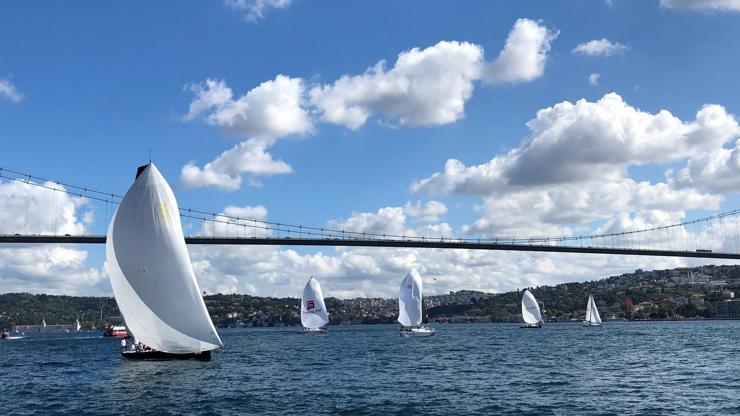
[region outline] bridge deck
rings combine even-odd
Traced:
[[[707,250],[697,251],[686,251],[643,249],[566,246],[526,244],[511,244],[446,240],[401,240],[379,239],[340,239],[318,238],[243,238],[221,237],[185,237],[185,242],[189,244],[212,245],[273,245],[296,246],[336,246],[369,247],[428,248],[486,250],[541,252],[607,254],[626,255],[701,258],[726,259],[740,259],[740,253],[731,253],[711,252]],[[19,244],[105,244],[106,236],[54,236],[32,235],[0,235],[0,244],[14,243]]]

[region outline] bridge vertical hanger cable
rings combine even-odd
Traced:
[[[52,194],[52,206],[53,206],[52,210],[53,234],[57,236],[57,192],[55,188]]]
[[[731,218],[733,219],[734,227],[733,233],[735,246],[733,251],[737,252],[740,248],[740,244],[738,244],[738,229],[736,215]]]

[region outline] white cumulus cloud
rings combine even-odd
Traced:
[[[233,206],[226,206],[223,211],[214,217],[214,221],[204,223],[199,235],[211,236],[234,237],[246,237],[254,235],[255,231],[255,227],[262,227],[265,225],[259,221],[265,221],[268,215],[267,209],[261,205],[243,207]]]
[[[630,212],[658,211],[675,213],[690,209],[718,209],[723,197],[716,195],[700,193],[693,189],[674,189],[665,183],[652,184],[647,182],[638,182],[630,178],[625,178],[614,182],[600,181],[512,191],[508,192],[503,191],[483,198],[483,203],[476,207],[479,218],[469,225],[463,227],[464,232],[470,234],[478,233],[492,237],[517,237],[522,238],[552,236],[570,236],[590,233],[587,226],[595,220],[607,221]]]
[[[496,59],[486,65],[483,71],[483,81],[489,84],[512,83],[517,82],[530,81],[541,76],[544,72],[546,62],[551,43],[559,34],[532,20],[523,18],[517,20],[507,39],[505,46]]]
[[[559,34],[530,19],[518,19],[510,32],[505,46],[496,59],[486,64],[482,47],[468,42],[443,41],[424,49],[415,48],[401,53],[391,68],[386,68],[386,61],[381,61],[361,75],[345,75],[333,83],[313,87],[310,92],[311,102],[317,109],[322,120],[354,129],[361,127],[372,115],[380,115],[393,124],[408,126],[426,126],[452,123],[463,117],[465,104],[472,96],[475,81],[480,80],[488,84],[512,83],[530,81],[543,75],[551,43]]]
[[[105,275],[98,269],[87,265],[88,252],[73,247],[43,244],[45,245],[8,245],[0,248],[0,291],[8,292],[57,293],[65,294],[98,293],[105,288]],[[42,184],[57,191],[19,182],[0,182],[0,234],[31,234],[82,235],[86,233],[85,223],[78,218],[78,212],[85,203],[84,199],[69,197],[62,186],[49,182]]]
[[[438,201],[429,201],[425,204],[422,204],[421,201],[417,201],[414,205],[409,202],[404,206],[404,213],[415,221],[431,223],[439,221],[441,216],[443,216],[447,211],[446,205]]]
[[[223,81],[209,80],[202,84],[196,84],[187,86],[195,95],[185,119],[190,120],[200,117],[204,118],[208,123],[219,127],[228,135],[249,138],[226,151],[201,168],[191,161],[182,168],[181,181],[185,186],[192,187],[212,186],[229,191],[239,189],[242,182],[242,174],[259,175],[271,175],[289,173],[293,170],[285,161],[275,159],[267,150],[278,138],[290,135],[304,135],[313,131],[313,125],[308,113],[302,104],[304,97],[304,85],[301,79],[279,75],[273,80],[264,82],[235,100],[232,91]]]
[[[239,137],[258,138],[276,138],[294,134],[309,134],[313,127],[309,114],[302,105],[304,86],[302,79],[279,75],[273,80],[265,81],[239,98],[233,100],[233,93],[224,81],[207,80],[202,84],[192,84],[187,86],[195,95],[185,119],[190,121],[202,115],[208,123],[222,128],[227,134]]]
[[[249,139],[225,151],[215,159],[200,168],[191,161],[182,168],[180,181],[184,186],[193,188],[197,187],[212,186],[225,191],[235,191],[241,187],[243,173],[266,176],[293,172],[292,168],[285,162],[274,158],[265,149],[273,142],[254,139]]]
[[[723,11],[740,12],[740,0],[660,0],[660,6],[664,8],[673,9],[695,10],[706,11]]]
[[[0,79],[0,97],[4,98],[14,103],[18,103],[24,99],[24,95],[20,92],[10,80],[6,78],[7,79]]]
[[[724,197],[718,190],[736,187],[731,160],[733,150],[722,148],[727,141],[737,138],[740,130],[734,117],[719,105],[706,105],[699,109],[693,121],[682,121],[666,110],[650,113],[642,111],[625,103],[619,95],[611,93],[594,102],[580,99],[577,103],[563,102],[538,111],[536,117],[526,124],[532,133],[521,145],[506,153],[495,155],[488,163],[468,167],[456,159],[447,160],[444,170],[412,184],[411,191],[435,194],[464,194],[481,195],[484,201],[475,208],[479,218],[462,229],[465,233],[501,237],[520,237],[554,235],[573,235],[588,228],[595,221],[607,221],[621,215],[651,210],[678,213],[692,209],[718,209]],[[679,172],[671,172],[668,181],[655,183],[634,180],[628,176],[628,167],[676,162],[687,158],[689,166]],[[729,179],[714,179],[721,176]]]
[[[669,162],[681,159],[706,149],[715,149],[737,134],[737,122],[722,106],[706,105],[699,110],[694,121],[684,122],[666,110],[651,114],[630,106],[616,93],[609,93],[594,103],[583,99],[573,103],[566,101],[538,111],[536,117],[527,123],[532,135],[519,146],[506,154],[497,155],[485,164],[468,167],[458,160],[450,159],[445,163],[445,170],[413,184],[412,191],[445,194],[453,193],[486,194],[512,186],[530,186],[599,180],[614,181],[622,179],[627,166]]]
[[[597,73],[592,73],[587,77],[588,81],[589,84],[595,86],[599,85],[599,80],[601,75]]]
[[[254,23],[264,18],[265,14],[271,9],[287,9],[291,4],[293,0],[225,0],[225,4],[233,10],[245,13],[245,16],[247,20]]]
[[[628,48],[628,47],[618,42],[613,42],[605,38],[593,40],[579,44],[573,49],[573,53],[594,56],[610,56],[625,52]]]
[[[343,125],[351,129],[356,129],[363,125],[371,115],[381,113],[389,120],[404,125],[438,125],[454,122],[464,114],[464,105],[473,93],[473,81],[478,78],[483,56],[482,47],[467,42],[443,41],[424,49],[415,48],[401,53],[392,68],[386,69],[384,60],[379,62],[361,75],[345,75],[332,84],[316,86],[310,90],[311,101],[324,121]]]
[[[86,202],[79,198],[74,198],[64,192],[65,188],[52,182],[47,182],[40,184],[58,191],[47,189],[35,185],[14,181],[0,182],[0,234],[12,234],[17,233],[26,234],[65,235],[85,235],[85,224],[77,218],[77,210]]]
[[[242,174],[267,175],[291,172],[290,166],[281,160],[276,160],[266,151],[276,139],[290,135],[304,135],[313,132],[315,119],[357,130],[372,117],[380,117],[387,125],[406,126],[432,126],[452,123],[464,117],[465,105],[472,95],[476,81],[493,84],[529,81],[542,76],[551,43],[559,34],[530,19],[518,19],[509,35],[505,47],[494,61],[485,63],[483,47],[469,42],[443,41],[424,49],[414,48],[400,53],[391,67],[380,61],[360,75],[344,75],[334,82],[306,87],[302,79],[279,75],[237,98],[223,80],[208,79],[202,83],[185,86],[195,95],[183,120],[188,121],[201,118],[211,125],[220,127],[225,134],[249,139],[229,150],[201,168],[193,161],[182,167],[182,184],[192,187],[212,186],[225,190],[237,190],[242,184]],[[262,186],[257,179],[249,176],[247,183]]]
[[[737,140],[732,148],[719,148],[699,154],[689,159],[685,167],[676,172],[669,170],[668,177],[676,187],[694,187],[708,192],[719,193],[740,192],[740,140]]]

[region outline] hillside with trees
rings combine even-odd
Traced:
[[[529,288],[541,304],[549,321],[582,320],[588,295],[593,294],[604,319],[681,319],[712,318],[717,316],[716,308],[734,300],[734,294],[740,292],[740,266],[702,266],[704,267],[646,271],[641,270],[596,281]],[[69,325],[78,317],[84,328],[100,328],[107,324],[120,322],[121,318],[115,300],[110,297],[81,297],[18,293],[0,294],[0,327],[9,328],[15,325],[39,325],[44,319],[48,325]],[[206,295],[204,300],[214,322],[218,327],[253,326],[298,326],[300,299],[264,297],[235,294]],[[497,294],[463,290],[446,294],[425,297],[430,319],[439,322],[519,322],[521,290]],[[342,299],[326,298],[326,304],[333,324],[365,324],[394,323],[397,315],[397,299],[369,298]]]

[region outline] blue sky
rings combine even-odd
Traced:
[[[315,225],[342,224],[375,231],[380,209],[436,201],[447,208],[432,221],[418,219],[408,209],[403,212],[402,229],[444,224],[450,234],[532,235],[532,229],[577,234],[605,227],[615,230],[674,221],[737,206],[736,183],[713,186],[723,169],[666,180],[666,171],[701,165],[723,149],[730,151],[739,136],[733,114],[740,113],[737,76],[740,71],[740,4],[731,0],[500,2],[385,1],[363,2],[265,1],[261,16],[249,15],[256,3],[247,0],[227,2],[125,3],[76,2],[72,3],[4,2],[0,9],[0,125],[0,165],[122,194],[130,184],[137,165],[146,162],[151,147],[154,161],[173,187],[181,205],[219,212],[228,207],[265,207],[269,219]],[[692,124],[703,105],[718,104],[713,116],[726,124],[722,132],[699,126],[702,144],[695,144],[679,127],[656,127],[603,144],[632,149],[620,161],[558,159],[560,154],[573,155],[571,136],[546,145],[548,168],[558,173],[584,161],[580,174],[605,171],[603,179],[582,186],[601,190],[607,183],[636,194],[632,182],[645,182],[652,199],[607,208],[613,201],[590,199],[593,206],[567,219],[552,219],[554,210],[571,210],[567,205],[531,215],[531,227],[504,227],[491,217],[522,216],[522,201],[557,194],[565,200],[579,180],[571,178],[555,183],[532,183],[513,189],[512,184],[527,180],[530,171],[542,168],[505,155],[511,151],[523,153],[535,134],[526,125],[541,109],[579,100],[594,104],[613,91],[626,108],[652,117],[664,109],[681,123]],[[405,266],[427,267],[429,253],[404,253],[406,260],[384,266],[378,262],[387,252],[312,250],[295,252],[342,287],[336,295],[391,294]],[[455,270],[429,267],[429,273],[446,276],[436,290],[471,288],[499,290],[561,279],[593,278],[641,264],[639,259],[584,265],[569,273],[559,262],[573,263],[572,258],[556,257],[551,267],[496,272],[527,276],[509,281],[491,277],[492,271],[473,264]],[[256,143],[261,153],[288,166],[291,173],[255,173],[243,168],[225,173],[242,181],[237,187],[185,179],[180,173],[188,163],[199,169],[242,142]],[[241,292],[289,294],[293,279],[306,280],[297,270],[283,282],[262,276],[255,265],[218,265],[213,253],[190,253],[211,274],[201,282],[215,291],[220,285]],[[371,102],[363,101],[370,92],[379,92],[382,80],[404,82],[442,69],[453,72],[437,79],[437,86],[452,83],[446,76],[462,76],[470,94],[448,91],[432,97],[443,107],[458,99],[463,105],[455,115],[444,117],[413,107],[421,103],[404,91],[390,91]],[[291,104],[301,120],[288,120],[281,112],[268,127],[233,103],[281,74],[301,89]],[[15,276],[9,285],[22,291],[106,292],[103,249],[78,247],[88,255],[78,269],[99,271],[99,284],[76,289],[50,278],[39,286],[9,263],[0,269]],[[458,160],[466,169],[486,164],[498,155],[507,183],[473,191],[458,177],[428,186],[413,186],[444,171],[448,159]],[[399,75],[392,72],[401,53],[435,52],[442,41],[456,42],[447,53],[478,53],[467,67],[442,55],[437,67],[414,67]],[[543,59],[505,62],[491,69],[520,19],[529,19],[521,29],[542,35],[533,52]],[[321,87],[332,90],[324,96],[364,108],[368,120],[356,126],[346,119],[329,121],[330,108],[312,96]],[[231,91],[232,101],[213,101],[190,118],[191,106],[208,87],[208,79]],[[367,76],[370,89],[357,98],[358,79],[341,88],[334,83],[344,75],[358,78],[383,59],[386,78]],[[595,45],[590,55],[573,51],[579,44],[606,38],[613,53]],[[101,232],[107,224],[101,208],[95,205],[96,219],[84,225],[88,232]],[[372,294],[367,282],[380,278],[388,286]],[[630,113],[615,122],[622,128],[641,116]],[[664,143],[650,147],[651,135],[665,135]],[[352,268],[354,254],[371,266]],[[619,215],[626,215],[635,222],[617,226]],[[267,257],[291,256],[277,247]],[[673,142],[686,148],[668,157]],[[525,257],[535,264],[551,257]],[[319,257],[337,265],[324,269]],[[506,80],[499,76],[503,68],[513,74]],[[500,255],[500,264],[518,260]],[[273,266],[291,268],[279,259]],[[662,198],[669,187],[675,195]],[[471,282],[460,274],[476,275]]]

